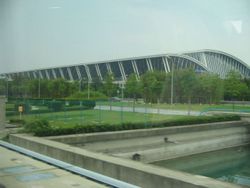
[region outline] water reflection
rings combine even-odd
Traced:
[[[172,169],[183,171],[190,173],[202,175],[210,177],[229,182],[245,185],[250,185],[250,145],[242,147],[236,147],[217,151],[200,154],[174,159],[162,161],[154,162],[155,165]]]

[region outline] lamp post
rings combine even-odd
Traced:
[[[38,79],[38,97],[40,100],[40,78],[39,71],[35,71],[36,74]]]
[[[39,78],[39,82],[38,93],[38,97],[40,100],[40,88],[41,90],[40,85],[40,75]]]
[[[124,96],[124,82],[122,82],[121,85],[121,96],[123,102]]]
[[[7,85],[6,92],[7,100],[8,98],[9,93],[8,90],[9,90],[8,81],[9,81],[7,77],[6,79]]]
[[[87,97],[89,100],[90,96],[90,90],[89,79],[84,77],[84,78],[81,79],[81,81],[84,80],[85,82],[86,84],[87,82],[87,94],[88,92]]]
[[[173,89],[174,85],[173,87],[174,82],[173,84],[174,80],[174,72],[173,67],[173,63],[172,61],[171,68],[172,69],[171,72],[172,70],[171,74],[172,72],[171,77],[171,105],[173,105]]]
[[[9,92],[9,82],[13,81],[11,78],[5,77],[6,85],[6,97],[8,100]]]
[[[90,97],[90,91],[89,80],[87,80],[88,88],[88,100]]]
[[[79,81],[79,92],[81,92],[82,88],[82,77]]]

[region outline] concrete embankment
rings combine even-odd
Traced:
[[[123,131],[115,133],[100,133],[70,136],[48,137],[50,139],[77,146],[89,150],[129,159],[132,159],[135,154],[140,155],[140,161],[148,163],[156,161],[179,157],[216,150],[240,145],[248,143],[250,140],[250,127],[248,122],[238,122],[214,123],[209,124],[195,125],[154,129],[141,130],[127,131]]]
[[[240,186],[215,180],[211,178],[179,172],[177,171],[165,169],[143,163],[111,156],[99,152],[97,151],[105,149],[101,144],[97,147],[100,142],[108,143],[112,150],[116,151],[119,143],[110,143],[113,142],[119,141],[124,144],[119,146],[126,148],[125,153],[128,153],[127,143],[120,140],[125,140],[127,141],[132,140],[133,144],[128,142],[131,146],[135,145],[143,147],[143,144],[149,136],[153,139],[147,143],[158,142],[155,138],[156,137],[162,141],[168,134],[170,142],[174,137],[171,138],[171,135],[179,135],[179,142],[186,142],[193,140],[195,144],[202,138],[201,131],[214,131],[219,135],[218,130],[232,129],[224,132],[225,135],[231,135],[232,131],[240,135],[247,135],[249,132],[249,125],[242,121],[238,122],[215,123],[211,124],[197,125],[146,130],[123,131],[119,132],[78,135],[57,137],[46,138],[39,138],[27,135],[10,135],[10,142],[22,147],[29,149],[66,162],[118,179],[146,188],[156,187],[162,187],[179,188],[183,187],[188,188],[235,188]],[[190,135],[185,138],[180,134],[188,134],[190,133],[197,133],[197,137],[195,138]],[[69,145],[67,144],[77,144],[81,145],[87,149],[85,149]],[[137,143],[132,139],[142,139],[141,142]],[[96,148],[89,152],[91,146],[96,146]],[[53,140],[61,141],[66,143],[61,143],[53,141]],[[242,143],[247,142],[244,138]],[[177,144],[175,143],[166,143],[165,144]],[[204,146],[208,144],[204,142]],[[215,138],[211,138],[212,141]]]
[[[27,135],[10,135],[10,142],[17,145],[48,156],[73,164],[108,176],[130,183],[140,186],[144,188],[160,188],[164,187],[175,188],[183,188],[181,187],[190,188],[240,188],[241,186],[215,180],[211,178],[170,170],[129,160],[123,159],[89,151],[79,148],[49,140],[43,138],[39,138]]]

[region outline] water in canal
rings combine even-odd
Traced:
[[[239,184],[246,185],[250,186],[250,145],[245,146],[230,148],[217,151],[188,156],[179,158],[161,161],[155,162],[151,164],[159,166],[177,170],[184,171],[189,173],[202,175],[214,178],[221,180]]]

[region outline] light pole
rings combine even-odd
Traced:
[[[174,80],[174,72],[173,67],[173,63],[172,61],[171,68],[172,69],[171,72],[172,70],[171,74],[172,72],[171,77],[171,105],[173,105],[173,86],[174,82],[173,84]]]
[[[10,79],[12,78],[5,77],[6,83],[6,96],[8,100],[9,92],[9,82],[14,80]]]
[[[40,75],[39,77],[39,82],[38,93],[38,97],[40,100]]]
[[[121,96],[123,102],[124,96],[124,82],[122,82],[121,85]]]
[[[81,92],[82,88],[82,77],[79,81],[79,92]]]
[[[9,81],[8,78],[6,79],[7,83],[6,94],[8,100],[8,97],[9,93],[8,90],[9,90],[8,81]]]
[[[40,78],[39,71],[35,71],[36,74],[38,78],[38,97],[40,100]]]
[[[87,80],[88,88],[88,100],[90,97],[90,91],[89,84],[89,80]]]
[[[88,95],[87,96],[89,100],[90,96],[90,92],[89,79],[84,77],[83,80],[84,78],[85,83],[87,83],[87,91]]]

